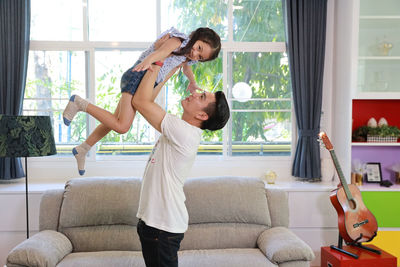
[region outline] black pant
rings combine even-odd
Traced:
[[[177,253],[180,247],[180,244],[183,239],[184,235],[183,233],[172,233],[161,230],[148,226],[140,219],[137,227],[137,231],[140,238],[142,249],[142,253],[147,267],[178,267],[178,257]]]

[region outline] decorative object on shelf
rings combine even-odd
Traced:
[[[378,162],[370,162],[366,164],[367,173],[366,176],[366,182],[371,183],[379,183],[382,181],[382,177],[381,164]]]
[[[400,162],[395,164],[391,167],[391,170],[393,170],[395,174],[395,182],[396,184],[400,184]]]
[[[351,183],[357,185],[357,186],[361,186],[363,183],[363,179],[364,175],[367,171],[366,167],[366,163],[362,163],[359,159],[354,159],[352,162],[352,168],[351,179]]]
[[[335,169],[332,160],[329,158],[322,158],[321,161],[321,182],[332,182],[333,179],[335,174]]]
[[[276,178],[277,178],[277,174],[273,171],[269,171],[264,174],[264,181],[268,183],[266,184],[275,184]]]
[[[381,55],[384,56],[389,56],[390,52],[393,47],[393,44],[387,41],[385,36],[383,40],[379,45],[379,50]]]
[[[400,136],[400,130],[398,127],[394,126],[382,125],[384,126],[376,127],[362,126],[353,131],[352,138],[353,142],[397,142],[397,141]]]
[[[384,180],[380,182],[380,186],[389,187],[393,185],[394,184],[390,181],[388,180]]]
[[[378,127],[377,126],[377,122],[375,118],[373,117],[371,117],[368,121],[367,126],[368,126],[372,128]]]
[[[0,157],[25,157],[25,189],[26,211],[26,230],[27,238],[29,238],[29,216],[28,193],[28,170],[27,157],[37,157],[57,154],[56,150],[52,126],[51,125],[50,116],[26,116],[4,115],[0,115]]]
[[[387,126],[388,126],[388,124],[387,120],[383,117],[379,119],[378,123],[378,127]]]

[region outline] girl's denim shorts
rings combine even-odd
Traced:
[[[136,65],[140,63],[140,61],[138,61],[122,75],[120,88],[121,86],[121,92],[127,92],[133,95],[134,95],[139,85],[147,70],[138,72],[132,72],[132,70]],[[154,87],[156,87],[158,83],[155,83]]]

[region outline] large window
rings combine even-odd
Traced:
[[[292,124],[292,110],[287,57],[285,51],[283,22],[281,0],[205,0],[193,1],[171,0],[156,0],[142,1],[120,0],[111,3],[105,0],[32,0],[31,44],[24,107],[24,114],[48,114],[52,118],[58,155],[70,155],[71,148],[85,140],[98,124],[96,120],[80,112],[69,128],[62,124],[62,112],[71,94],[79,94],[109,111],[114,112],[120,97],[120,79],[123,72],[134,64],[141,52],[147,48],[161,32],[173,26],[187,34],[199,27],[211,27],[220,35],[223,42],[220,56],[214,61],[193,65],[193,71],[200,87],[210,91],[223,90],[227,95],[231,109],[231,119],[223,130],[214,132],[204,131],[198,155],[217,155],[225,157],[248,156],[290,156]],[[144,155],[150,153],[158,134],[138,113],[130,130],[123,136],[112,131],[97,144],[96,155],[91,155],[91,159],[130,155]],[[169,80],[156,101],[170,113],[181,115],[180,100],[188,94],[186,90],[188,81],[180,71]]]

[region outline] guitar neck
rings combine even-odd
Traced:
[[[348,200],[352,200],[353,198],[351,193],[349,189],[341,168],[335,153],[333,149],[329,150],[330,153],[335,167],[337,171],[341,184],[345,192],[346,196]]]

